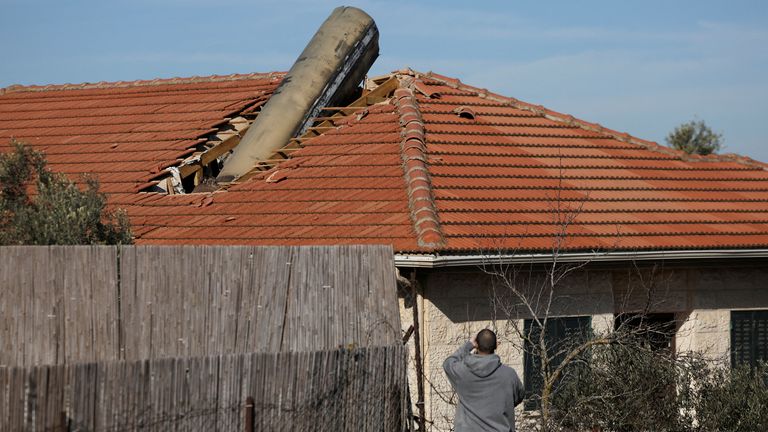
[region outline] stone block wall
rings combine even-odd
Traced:
[[[573,273],[558,286],[558,296],[551,310],[553,316],[591,316],[594,330],[601,332],[611,330],[615,313],[621,311],[636,311],[650,304],[651,312],[674,312],[678,323],[674,344],[677,350],[701,350],[714,359],[727,359],[730,347],[730,311],[740,309],[768,309],[768,281],[768,265],[761,263],[728,263],[685,265],[592,265]],[[522,330],[523,320],[531,316],[527,309],[504,300],[504,287],[487,274],[476,268],[445,268],[426,271],[419,269],[422,343],[424,371],[426,414],[432,431],[452,431],[452,420],[457,399],[442,369],[443,360],[474,334],[484,328],[495,329],[499,338],[498,353],[504,363],[516,369],[520,377],[524,377],[522,343],[517,329]],[[534,287],[542,281],[536,271],[528,271],[514,281],[522,287]],[[403,301],[403,325],[406,329],[412,321],[412,312]],[[411,373],[412,400],[416,401],[415,384],[416,374]]]

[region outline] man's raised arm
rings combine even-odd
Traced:
[[[454,383],[458,377],[456,373],[455,368],[458,364],[462,362],[465,357],[470,354],[472,349],[476,347],[476,343],[473,336],[471,340],[466,342],[444,361],[443,366],[445,372],[451,382]]]

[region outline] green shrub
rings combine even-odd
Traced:
[[[683,124],[675,128],[666,138],[667,143],[674,148],[692,154],[706,155],[718,152],[722,147],[722,134],[715,133],[706,125],[704,121],[695,121],[695,120]]]
[[[617,431],[731,432],[768,431],[768,365],[762,364],[755,368],[744,366],[730,367],[693,353],[673,357],[668,351],[653,351],[632,343],[597,346],[591,350],[589,358],[572,369],[568,378],[563,380],[553,399],[554,417],[550,430],[576,431]]]
[[[73,182],[61,174],[49,171],[44,155],[30,147],[12,140],[13,151],[0,155],[0,245],[18,245],[22,244],[45,245],[61,244],[65,245],[82,244],[132,244],[132,238],[127,216],[123,211],[111,211],[107,209],[105,195],[100,192],[97,180],[91,177],[84,177],[84,186],[82,190]]]
[[[677,373],[675,364],[669,353],[658,353],[647,349],[640,344],[626,343],[595,346],[590,353],[589,359],[572,370],[569,379],[563,381],[553,400],[556,413],[555,420],[561,428],[568,430],[642,431],[678,431],[680,422],[676,391]]]
[[[768,365],[763,363],[753,369],[745,365],[732,368],[709,368],[707,373],[703,374],[696,388],[694,406],[700,431],[730,431],[734,432],[761,431],[768,431]]]

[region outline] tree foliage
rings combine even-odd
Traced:
[[[73,182],[61,174],[49,171],[44,155],[28,146],[12,140],[12,152],[0,154],[0,245],[27,244],[43,245],[64,244],[128,244],[133,241],[127,217],[123,211],[111,211],[107,208],[105,195],[99,192],[99,184],[95,178],[84,176],[84,186],[82,190]]]
[[[594,347],[591,353],[590,360],[574,371],[574,376],[560,387],[553,401],[553,422],[559,426],[555,430],[586,431],[673,431],[685,432],[746,431],[768,430],[768,367],[763,364],[754,369],[747,366],[730,367],[705,358],[697,353],[684,353],[674,356],[667,352],[655,352],[634,344],[612,344]]]
[[[675,389],[676,379],[674,364],[669,353],[658,354],[644,348],[641,343],[635,343],[630,339],[619,343],[595,346],[591,348],[589,357],[572,371],[571,379],[563,381],[553,396],[553,423],[557,425],[554,429],[629,431],[642,430],[676,430],[680,423]]]
[[[692,154],[706,155],[718,152],[722,147],[722,134],[715,133],[706,124],[703,120],[693,120],[676,127],[666,138],[667,143],[674,148]]]
[[[737,366],[732,369],[724,368],[714,368],[705,362],[698,370],[699,374],[693,380],[691,404],[697,415],[698,426],[697,431],[749,431],[768,430],[768,364],[762,363],[755,368],[751,368],[746,365]]]

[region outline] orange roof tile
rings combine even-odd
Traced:
[[[768,172],[765,164],[735,155],[696,157],[537,106],[500,96],[440,75],[400,71],[401,86],[391,101],[370,107],[366,116],[351,116],[338,127],[308,141],[284,163],[245,182],[210,194],[163,195],[136,191],[189,153],[194,146],[231,116],[257,109],[275,88],[282,74],[213,77],[137,82],[15,88],[0,90],[0,147],[12,135],[45,151],[53,169],[70,174],[97,173],[112,205],[127,209],[139,244],[313,244],[390,243],[400,252],[443,252],[507,250],[549,251],[560,232],[566,232],[563,247],[567,250],[768,248]]]
[[[264,102],[280,82],[282,74],[274,73],[107,83],[19,87],[15,86],[0,90],[0,152],[7,149],[11,138],[15,138],[45,152],[52,169],[69,174],[96,174],[107,193],[134,192],[148,181],[164,174],[163,170],[189,155],[195,146],[231,116]]]
[[[447,249],[461,250],[518,249],[524,250],[551,249],[554,237],[564,232],[564,249],[674,249],[764,247],[768,229],[768,173],[764,164],[739,157],[694,157],[552,111],[462,84],[457,80],[430,74],[416,79],[430,90],[419,94],[418,102],[424,116],[433,192]],[[474,118],[463,118],[453,112],[460,106],[474,110]]]

